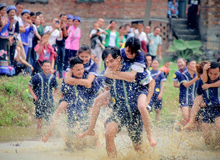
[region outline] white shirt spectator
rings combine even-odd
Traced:
[[[57,29],[55,29],[51,34],[49,37],[49,43],[51,46],[56,44],[56,40],[62,40],[60,37],[60,31]],[[44,33],[51,32],[53,30],[52,26],[46,26],[45,31],[44,29]]]
[[[139,38],[140,41],[146,41],[144,42],[148,43],[146,33],[142,31],[138,38]],[[135,32],[135,36],[137,37],[139,33],[138,29],[136,29]]]
[[[19,26],[20,27],[24,26],[23,25],[23,22],[21,17],[16,15],[15,14],[14,18],[17,22],[18,20]],[[20,32],[17,37],[19,41],[21,41]]]
[[[115,47],[116,45],[115,40],[116,42],[116,32],[110,32],[109,46],[111,47]]]

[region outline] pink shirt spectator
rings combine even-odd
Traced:
[[[48,60],[48,59],[52,62],[53,57],[55,61],[56,60],[55,51],[54,53],[54,49],[48,42],[47,46],[47,49],[45,49],[45,45],[43,48],[41,53],[40,54],[40,55],[38,53],[36,54],[40,56],[38,56],[37,57],[37,60],[43,61],[44,60]],[[37,44],[39,45],[36,45],[36,46],[34,49],[36,53],[39,49],[41,45],[41,43]],[[46,55],[50,54],[49,57]]]
[[[65,42],[65,47],[66,49],[77,50],[79,49],[79,43],[81,36],[81,32],[80,28],[77,27],[76,29],[73,25],[69,27],[68,31],[69,35]]]

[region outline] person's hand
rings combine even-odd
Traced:
[[[202,102],[200,105],[200,107],[206,107],[206,103]]]
[[[33,98],[35,101],[38,101],[38,98],[34,93]]]
[[[160,54],[159,56],[160,62],[162,60],[162,56]]]
[[[198,15],[201,13],[198,11],[197,14]]]
[[[207,70],[206,71],[211,67],[210,63],[208,63],[204,65],[203,70]]]
[[[33,72],[34,69],[32,65],[30,65],[31,72]]]
[[[188,15],[188,11],[186,10],[185,14]]]
[[[105,77],[109,78],[113,78],[113,71],[111,71],[108,67],[105,72]]]
[[[43,39],[42,41],[42,45],[46,45],[48,42],[48,40],[47,39]]]
[[[12,36],[9,37],[9,42],[10,46],[12,46],[14,39],[14,37]]]
[[[60,27],[63,29],[66,27],[65,23],[62,23]]]
[[[50,74],[54,74],[55,71],[52,67],[50,70]]]
[[[30,24],[32,24],[32,21],[29,19],[27,19],[27,23]]]
[[[55,26],[57,29],[60,29],[60,24],[58,23],[56,23]]]
[[[157,98],[159,99],[157,100],[161,100],[162,98],[162,94],[159,94]]]
[[[203,90],[205,90],[211,87],[208,86],[210,85],[208,84],[203,84],[202,87]]]

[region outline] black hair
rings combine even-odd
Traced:
[[[18,2],[14,5],[16,6],[20,4],[21,5],[23,4],[20,2]]]
[[[42,14],[42,12],[36,12],[36,16],[38,16]]]
[[[75,68],[73,67],[77,64],[83,64],[83,62],[80,58],[76,57],[72,57],[74,58],[71,58],[69,64],[70,64],[70,68]]]
[[[51,65],[51,61],[47,60],[43,60],[42,65],[43,67],[44,63],[50,63]]]
[[[110,47],[108,48],[107,48],[103,51],[102,56],[102,60],[105,61],[105,60],[109,54],[111,54],[113,58],[114,59],[118,58],[120,55],[120,49],[116,47]]]
[[[155,31],[158,27],[159,28],[161,32],[161,28],[158,26],[157,25],[154,29]]]
[[[111,19],[110,24],[113,22],[118,23],[114,20],[112,20]]]
[[[123,25],[126,27],[129,26],[130,27],[132,25],[128,24]]]
[[[66,16],[66,14],[60,14],[60,19],[62,16]]]
[[[189,63],[196,60],[190,59],[186,61],[186,65],[187,65],[191,64]]]
[[[145,57],[150,56],[151,58],[151,56],[148,52],[147,54],[146,52]]]
[[[124,27],[126,26],[121,25],[119,28],[119,30]]]
[[[219,68],[220,70],[220,64],[217,62],[211,62],[210,65],[210,69],[214,69]]]
[[[152,61],[152,64],[154,60],[155,62],[155,60],[159,62],[157,63],[160,63],[158,59],[156,58],[155,57]]]
[[[144,26],[143,22],[138,22],[138,24],[142,24]]]
[[[6,8],[6,6],[2,6],[1,8],[0,6],[0,11],[5,8]]]
[[[90,54],[91,54],[91,50],[89,46],[85,44],[82,44],[82,45],[79,49],[77,54],[79,55],[81,53],[86,52]]]
[[[180,57],[176,60],[178,61],[179,60],[183,60],[185,63],[185,59],[181,57]]]
[[[125,46],[125,48],[128,47],[131,49],[131,53],[133,54],[137,54],[138,52],[141,48],[141,43],[139,39],[135,37],[131,37],[126,41]]]
[[[31,17],[35,15],[34,11],[33,13],[32,11],[30,14]]]
[[[218,57],[217,62],[220,62],[220,58],[219,59]]]

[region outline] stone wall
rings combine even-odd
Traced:
[[[216,59],[220,54],[220,1],[218,0],[202,0],[201,3],[201,8],[200,17],[199,26],[201,37],[201,39],[203,43],[203,48],[202,48],[207,59]]]

